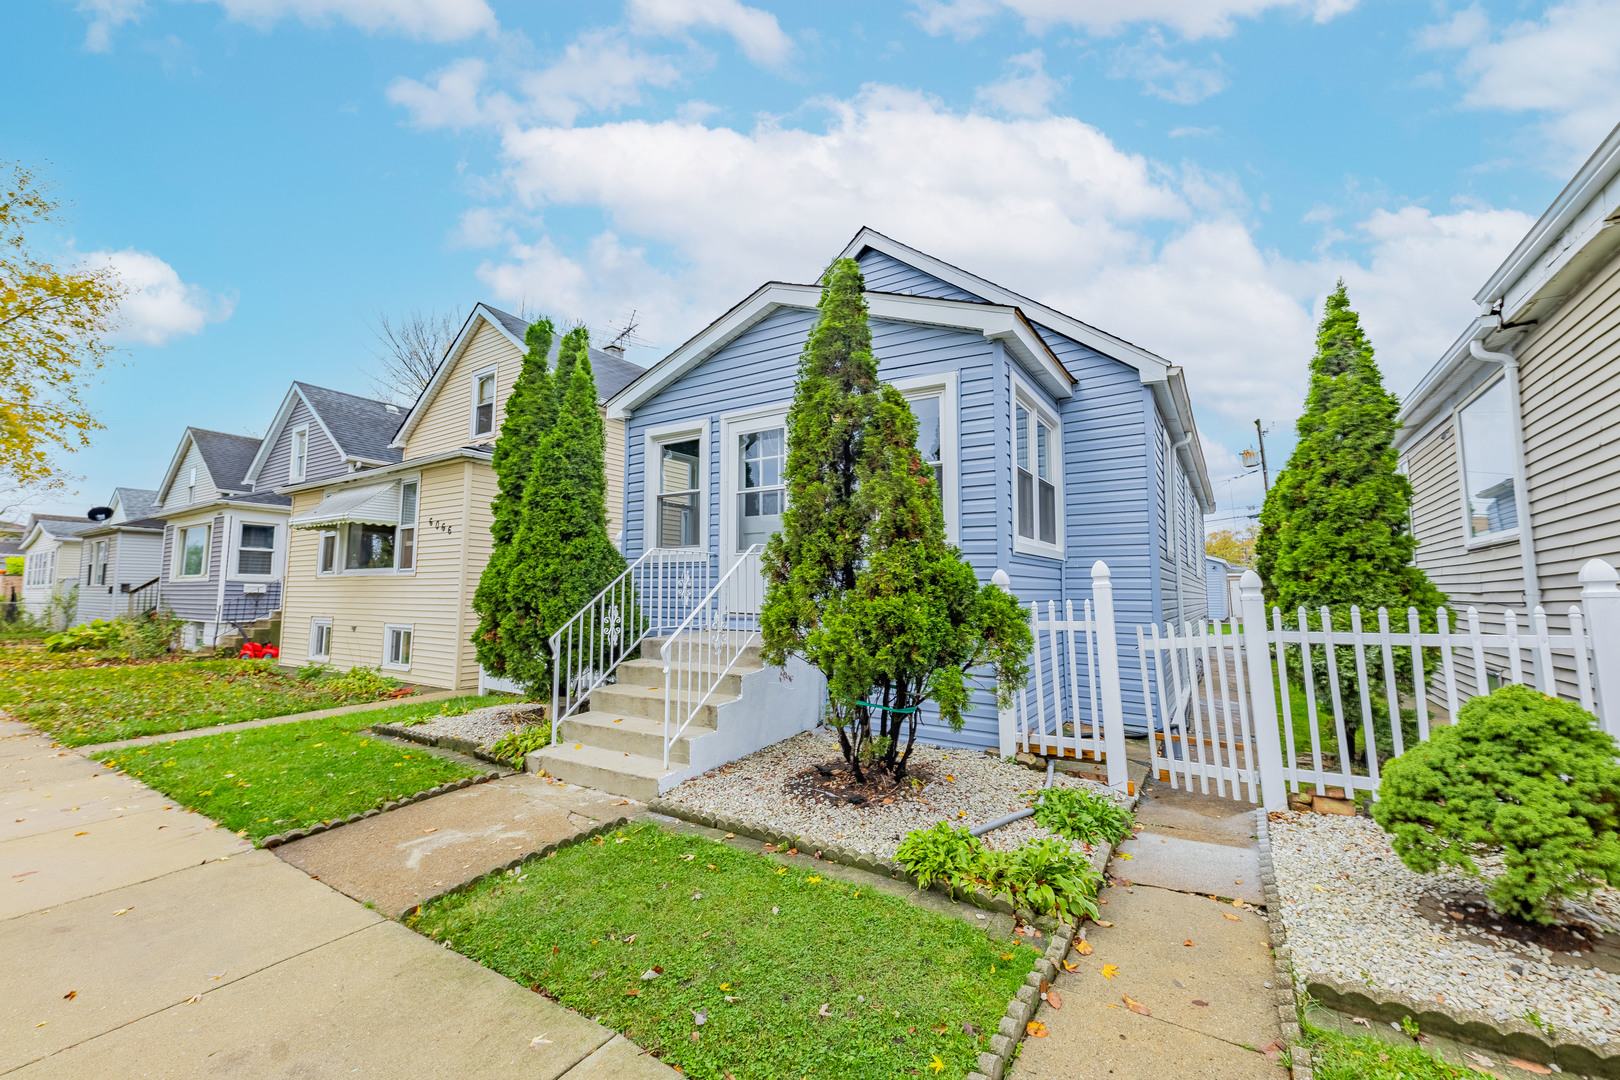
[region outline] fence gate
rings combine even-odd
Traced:
[[[1149,743],[1153,775],[1174,788],[1198,786],[1200,792],[1255,803],[1260,800],[1254,717],[1249,705],[1246,655],[1236,616],[1225,622],[1185,623],[1179,632],[1172,624],[1136,629],[1143,687],[1149,689]]]

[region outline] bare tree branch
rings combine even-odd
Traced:
[[[457,309],[441,315],[435,310],[425,311],[413,307],[405,314],[395,317],[379,310],[375,315],[375,321],[368,324],[378,342],[373,352],[377,364],[370,372],[374,392],[380,397],[405,406],[413,404],[427,386],[464,322],[464,315]]]

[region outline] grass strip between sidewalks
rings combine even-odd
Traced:
[[[406,921],[417,929],[512,979],[606,1024],[689,1075],[754,1080],[807,1075],[961,1077],[974,1069],[1008,1003],[1040,954],[1027,945],[998,940],[954,917],[919,909],[887,893],[824,877],[811,858],[770,856],[641,823],[569,848],[438,901]]]
[[[482,772],[417,747],[379,739],[362,730],[371,725],[460,713],[488,703],[469,696],[132,747],[98,753],[96,759],[122,770],[180,803],[254,839],[368,810],[390,800]]]

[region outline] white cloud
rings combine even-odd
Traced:
[[[999,81],[977,88],[976,99],[995,110],[1008,115],[1032,117],[1046,114],[1051,101],[1062,89],[1062,82],[1044,71],[1042,50],[1036,49],[1009,58],[1009,66],[1012,70]]]
[[[321,25],[344,21],[369,32],[389,32],[432,41],[453,41],[496,30],[496,16],[485,0],[192,0],[219,4],[230,19],[267,28],[283,18],[294,17],[308,24]],[[85,45],[92,51],[110,51],[112,30],[125,23],[138,21],[146,9],[145,0],[79,0],[76,8],[90,19]]]
[[[148,252],[126,249],[117,252],[99,251],[88,253],[82,261],[90,267],[111,267],[128,293],[120,302],[118,338],[126,343],[153,346],[162,345],[175,338],[199,333],[207,323],[225,321],[234,310],[234,299],[214,295],[202,287],[184,283],[174,269],[162,259]]]
[[[1139,43],[1118,48],[1115,52],[1109,74],[1116,78],[1132,78],[1142,83],[1145,92],[1174,104],[1194,104],[1218,93],[1226,87],[1226,77],[1220,69],[1218,57],[1208,66],[1199,66],[1188,61],[1172,59],[1165,52],[1166,44],[1158,30],[1150,30]]]
[[[1187,39],[1231,34],[1236,17],[1256,17],[1276,8],[1310,16],[1317,22],[1325,22],[1356,7],[1357,0],[912,0],[918,22],[930,33],[969,38],[980,32],[988,21],[1005,12],[1021,18],[1033,33],[1057,25],[1077,27],[1095,35],[1113,34],[1132,24],[1153,24],[1168,27]]]
[[[407,78],[398,78],[387,89],[387,99],[410,110],[413,121],[420,126],[459,128],[475,126],[485,122],[490,118],[478,98],[487,72],[486,62],[475,58],[465,58],[455,62],[438,72],[433,86]]]
[[[744,5],[737,0],[627,0],[626,12],[631,28],[643,34],[679,35],[695,28],[719,30],[731,36],[746,56],[757,65],[775,66],[785,63],[792,53],[792,41],[782,30],[775,15],[760,9]]]
[[[1471,8],[1420,34],[1419,43],[1432,48],[1464,48],[1459,74],[1469,86],[1462,101],[1468,107],[1544,113],[1546,138],[1565,152],[1550,168],[1562,174],[1592,151],[1620,118],[1620,0],[1576,0],[1548,8],[1540,20],[1515,22],[1493,35],[1485,13]]]

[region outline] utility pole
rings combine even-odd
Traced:
[[[1259,443],[1259,451],[1263,482],[1263,491],[1269,494],[1269,475],[1265,456],[1264,439],[1265,431],[1260,420],[1256,418],[1255,422]]]

